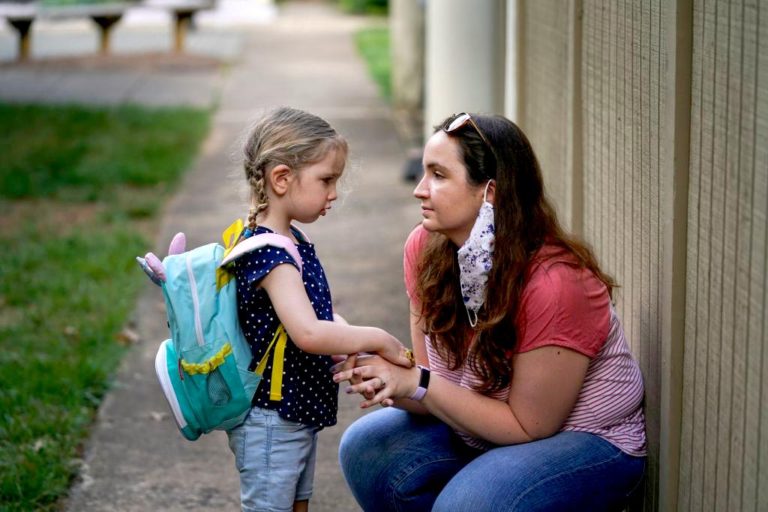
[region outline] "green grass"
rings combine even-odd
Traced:
[[[127,108],[103,110],[69,107],[0,106],[0,198],[0,246],[4,247],[0,276],[0,510],[54,510],[76,474],[83,441],[125,349],[118,336],[126,324],[143,281],[132,256],[147,251],[157,211],[184,170],[189,167],[208,128],[209,112],[184,109],[150,110]]]
[[[352,14],[379,15],[386,15],[388,12],[388,0],[338,0],[338,4],[342,11]]]
[[[143,187],[171,183],[175,180],[180,168],[189,161],[194,143],[200,136],[199,114],[172,110],[160,111],[151,114],[134,107],[115,110],[93,110],[73,108],[52,109],[36,106],[0,106],[0,124],[4,134],[0,141],[0,153],[3,157],[0,166],[0,197],[13,198],[46,197],[76,194],[77,199],[95,200],[104,192],[118,185],[127,185]],[[194,122],[185,122],[188,117]]]
[[[389,29],[385,27],[372,28],[362,29],[355,34],[355,40],[358,50],[367,63],[370,74],[379,87],[380,93],[389,101],[391,98],[391,62],[389,44]]]

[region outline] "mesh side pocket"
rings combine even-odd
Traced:
[[[232,398],[230,389],[218,368],[207,375],[207,384],[206,382],[208,396],[212,404],[216,406],[226,405]]]

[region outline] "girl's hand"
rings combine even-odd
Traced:
[[[382,330],[380,330],[387,338],[386,349],[380,352],[379,353],[386,359],[401,366],[407,367],[411,367],[415,365],[415,359],[412,350],[408,349],[394,337]],[[345,325],[349,325],[348,323],[340,314],[333,313],[334,321]],[[354,368],[354,360],[350,366]]]
[[[413,351],[407,348],[395,338],[391,336],[391,339],[384,350],[377,352],[381,357],[394,364],[407,368],[412,368],[415,364],[415,359],[413,353]]]
[[[356,367],[351,369],[347,368],[341,370],[333,376],[335,382],[350,381],[351,385],[344,390],[347,394],[356,393],[363,394],[366,399],[360,405],[363,409],[378,404],[385,406],[393,405],[393,399],[410,397],[418,386],[420,373],[417,369],[395,365],[379,356],[368,355],[357,358]],[[362,382],[356,382],[356,379],[362,379]]]

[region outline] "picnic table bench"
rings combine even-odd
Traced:
[[[128,9],[139,5],[138,0],[120,1],[101,3],[83,3],[67,5],[48,5],[38,0],[0,0],[0,17],[4,17],[17,33],[19,42],[18,49],[18,60],[23,61],[29,59],[30,47],[30,29],[36,19],[56,20],[78,18],[90,18],[99,28],[99,41],[100,54],[109,54],[112,29]],[[187,28],[192,17],[196,12],[213,7],[215,0],[145,0],[142,5],[170,11],[174,17],[174,51],[179,53],[183,51]]]
[[[145,0],[144,5],[149,7],[153,7],[168,10],[172,12],[174,17],[174,49],[177,53],[181,53],[184,49],[184,44],[188,27],[191,20],[195,13],[199,11],[212,8],[214,5],[214,0]]]
[[[30,48],[29,41],[29,33],[33,22],[37,14],[37,7],[34,3],[21,1],[15,2],[10,2],[2,1],[0,4],[0,16],[5,17],[8,22],[17,33],[19,38],[18,59],[23,60],[28,58]]]

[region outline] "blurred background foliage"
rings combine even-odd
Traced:
[[[381,27],[372,27],[359,30],[355,35],[355,42],[359,52],[367,63],[369,73],[378,86],[380,93],[387,101],[391,100],[392,91],[391,82],[390,32],[387,26]]]
[[[5,249],[0,272],[0,511],[54,510],[80,468],[82,444],[102,399],[111,384],[120,358],[136,337],[127,326],[141,286],[145,281],[133,258],[152,246],[158,213],[184,171],[189,168],[208,129],[210,112],[201,110],[124,107],[108,109],[0,104],[0,229],[0,245]]]
[[[338,4],[343,11],[348,13],[355,14],[384,15],[388,14],[388,0],[338,0]]]

